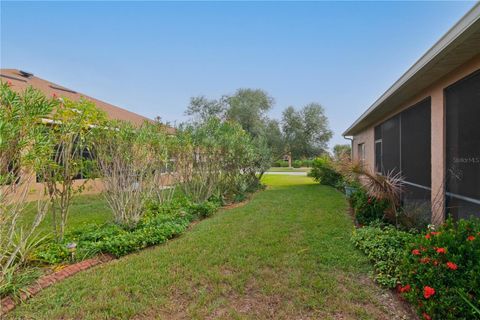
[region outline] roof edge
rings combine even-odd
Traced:
[[[439,54],[444,50],[468,28],[480,19],[480,0],[453,26],[425,53],[395,82],[364,112],[361,115],[351,126],[342,133],[342,136],[351,136],[356,127],[360,122],[366,118],[384,102],[388,98],[405,84],[416,74]]]

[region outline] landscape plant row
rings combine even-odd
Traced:
[[[416,308],[420,316],[425,319],[475,319],[480,317],[480,219],[476,218],[462,219],[457,222],[450,219],[437,228],[431,228],[422,232],[407,232],[396,229],[392,226],[375,224],[354,230],[352,238],[353,243],[368,256],[374,264],[376,274],[375,279],[381,284],[390,288],[396,288],[400,294]]]
[[[312,167],[313,162],[314,161],[309,159],[306,159],[302,160],[293,160],[292,163],[292,167],[296,168],[305,167]],[[278,160],[274,162],[273,162],[272,166],[275,167],[288,167],[289,165],[288,161],[284,160]]]
[[[118,256],[155,244],[161,243],[183,231],[194,216],[206,217],[220,204],[243,200],[247,193],[259,188],[261,175],[271,164],[271,153],[264,139],[251,137],[237,122],[209,117],[200,122],[185,123],[174,130],[157,121],[148,121],[138,124],[110,119],[89,100],[73,101],[55,96],[48,97],[30,87],[21,92],[13,91],[9,82],[1,82],[0,135],[0,293],[12,292],[15,280],[24,277],[24,272],[32,263],[55,263],[77,260],[99,253],[108,253]],[[67,232],[72,199],[83,192],[91,179],[100,179],[105,200],[111,210],[113,219],[104,225],[88,227],[71,233]],[[45,237],[35,231],[46,215],[51,215],[52,231]],[[165,210],[176,206],[174,199],[175,194],[185,198],[182,206],[175,209],[175,214],[165,214]],[[29,218],[27,212],[32,207],[37,208],[33,219]],[[31,198],[32,192],[39,184],[43,187]],[[31,205],[30,198],[36,199],[36,205]]]
[[[310,174],[322,184],[329,185],[346,192],[358,227],[354,231],[351,239],[355,246],[365,253],[372,262],[375,270],[375,280],[380,284],[389,288],[394,288],[408,301],[413,305],[423,319],[475,319],[480,317],[480,219],[474,217],[455,221],[450,218],[440,226],[429,225],[409,212],[401,203],[403,186],[401,177],[393,174],[382,175],[370,172],[360,164],[352,162],[348,159],[333,159],[326,155],[315,160]]]
[[[58,264],[83,260],[101,253],[113,255],[117,258],[153,245],[161,244],[183,232],[192,221],[205,218],[213,214],[219,207],[218,201],[207,201],[201,204],[196,204],[181,196],[171,202],[164,204],[150,202],[145,209],[146,213],[135,227],[131,229],[126,229],[114,223],[107,223],[99,226],[95,225],[89,225],[66,234],[64,241],[60,243],[55,241],[45,241],[31,255],[30,265]],[[68,244],[75,244],[75,250],[69,250]]]

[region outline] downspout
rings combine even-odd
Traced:
[[[354,147],[353,142],[353,137],[350,138],[344,135],[342,137],[345,139],[350,141],[351,143],[351,159],[353,162],[353,151]]]

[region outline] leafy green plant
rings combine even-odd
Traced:
[[[218,206],[217,204],[212,202],[207,201],[200,204],[198,204],[192,203],[188,208],[189,213],[200,218],[205,218],[210,216],[217,210]]]
[[[417,307],[419,314],[423,314],[425,318],[440,319],[473,319],[478,316],[472,306],[480,305],[480,219],[476,218],[454,222],[450,218],[436,231],[429,231],[420,235],[407,248],[408,252],[402,264],[401,276],[402,280],[402,288],[410,288],[404,291],[405,298]]]
[[[18,298],[21,294],[25,292],[25,287],[26,287],[40,277],[42,273],[38,268],[27,268],[29,269],[18,270],[10,269],[5,275],[5,281],[0,283],[0,297],[10,296]]]
[[[302,161],[300,160],[295,160],[292,165],[294,168],[298,168],[302,167]]]
[[[326,155],[317,158],[313,161],[312,168],[311,172],[308,174],[321,184],[330,186],[335,187],[342,181],[342,175],[338,172],[337,172],[331,159]]]
[[[405,246],[407,246],[415,239],[413,234],[406,232],[397,230],[393,226],[376,224],[377,225],[368,226],[361,228],[355,230],[351,239],[355,246],[366,254],[373,263],[375,270],[375,280],[382,285],[391,288],[395,288],[400,281],[400,270],[405,250]]]
[[[71,203],[74,196],[82,192],[88,179],[95,176],[91,171],[93,167],[91,158],[84,155],[92,153],[92,136],[95,131],[92,127],[99,126],[105,118],[104,112],[98,109],[93,102],[83,98],[77,101],[56,97],[52,98],[57,102],[52,113],[52,121],[44,132],[50,148],[50,160],[41,169],[38,176],[44,184],[46,193],[50,199],[54,235],[58,242],[62,240],[64,235]],[[79,183],[75,183],[79,178],[84,179]],[[85,176],[81,175],[86,172]]]
[[[0,81],[0,287],[4,288],[10,286],[19,268],[25,261],[29,254],[30,249],[35,246],[34,232],[43,219],[48,209],[48,202],[40,198],[36,203],[36,209],[31,224],[20,227],[18,222],[28,214],[27,202],[31,188],[35,180],[34,172],[42,168],[48,160],[49,152],[49,147],[44,134],[45,127],[40,120],[49,116],[57,103],[47,98],[37,90],[29,87],[22,92],[16,92],[10,88],[10,82]]]
[[[361,225],[367,225],[372,222],[377,221],[384,221],[385,210],[389,207],[388,201],[384,199],[380,200],[374,197],[369,195],[362,187],[357,187],[355,191],[349,196],[350,203],[354,211],[356,221]]]
[[[210,216],[219,208],[219,203],[215,201],[207,201],[200,204],[196,204],[179,194],[171,202],[161,203],[157,199],[153,199],[146,203],[145,214],[134,228],[124,228],[120,225],[111,223],[100,225],[90,225],[76,230],[66,235],[64,241],[60,243],[51,241],[43,245],[35,251],[35,262],[42,264],[56,264],[81,260],[100,253],[108,253],[118,257],[140,250],[146,247],[163,243],[181,233],[185,230],[193,219],[202,219]],[[75,243],[77,246],[74,256],[67,248],[67,243]]]
[[[288,162],[284,160],[278,160],[274,162],[273,162],[272,166],[275,167],[288,167]]]
[[[479,308],[472,303],[467,295],[463,292],[459,290],[458,289],[458,293],[463,300],[472,308],[473,312],[480,316],[480,308]]]
[[[313,160],[302,160],[302,162],[301,166],[304,167],[312,167],[313,165]]]
[[[140,128],[128,122],[112,121],[107,124],[107,130],[103,127],[97,128],[95,147],[98,165],[104,184],[104,196],[113,212],[116,223],[133,229],[141,219],[144,213],[144,202],[153,197],[157,188],[160,193],[164,186],[161,174],[162,160],[166,158],[161,152],[164,139],[163,134],[158,133],[153,125],[144,124]],[[161,199],[157,193],[157,199]]]

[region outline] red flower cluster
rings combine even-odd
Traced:
[[[399,285],[401,286],[398,287],[398,291],[401,293],[409,292],[411,290],[411,286],[408,284],[404,286]]]
[[[435,236],[441,234],[441,232],[437,232],[433,231],[431,232],[430,233],[430,234]]]
[[[445,254],[446,253],[446,249],[444,248],[436,248],[436,252],[441,254]]]
[[[431,318],[427,313],[423,312],[422,315],[425,320],[431,320]]]
[[[429,233],[428,232],[425,236],[426,239],[430,239],[431,238],[431,234]]]
[[[9,79],[7,82],[7,86],[10,87],[12,86],[12,83]]]
[[[452,270],[457,270],[458,268],[458,266],[454,263],[449,261],[449,262],[446,263],[447,267],[448,268]]]
[[[426,300],[427,299],[428,299],[435,294],[435,289],[431,287],[427,286],[424,286],[423,294]]]
[[[471,241],[475,240],[475,236],[471,235],[467,237],[467,241]]]
[[[419,250],[417,249],[413,249],[412,252],[413,255],[420,255],[421,254]]]
[[[425,257],[420,259],[420,263],[424,264],[428,264],[430,262],[430,258],[429,257]]]

